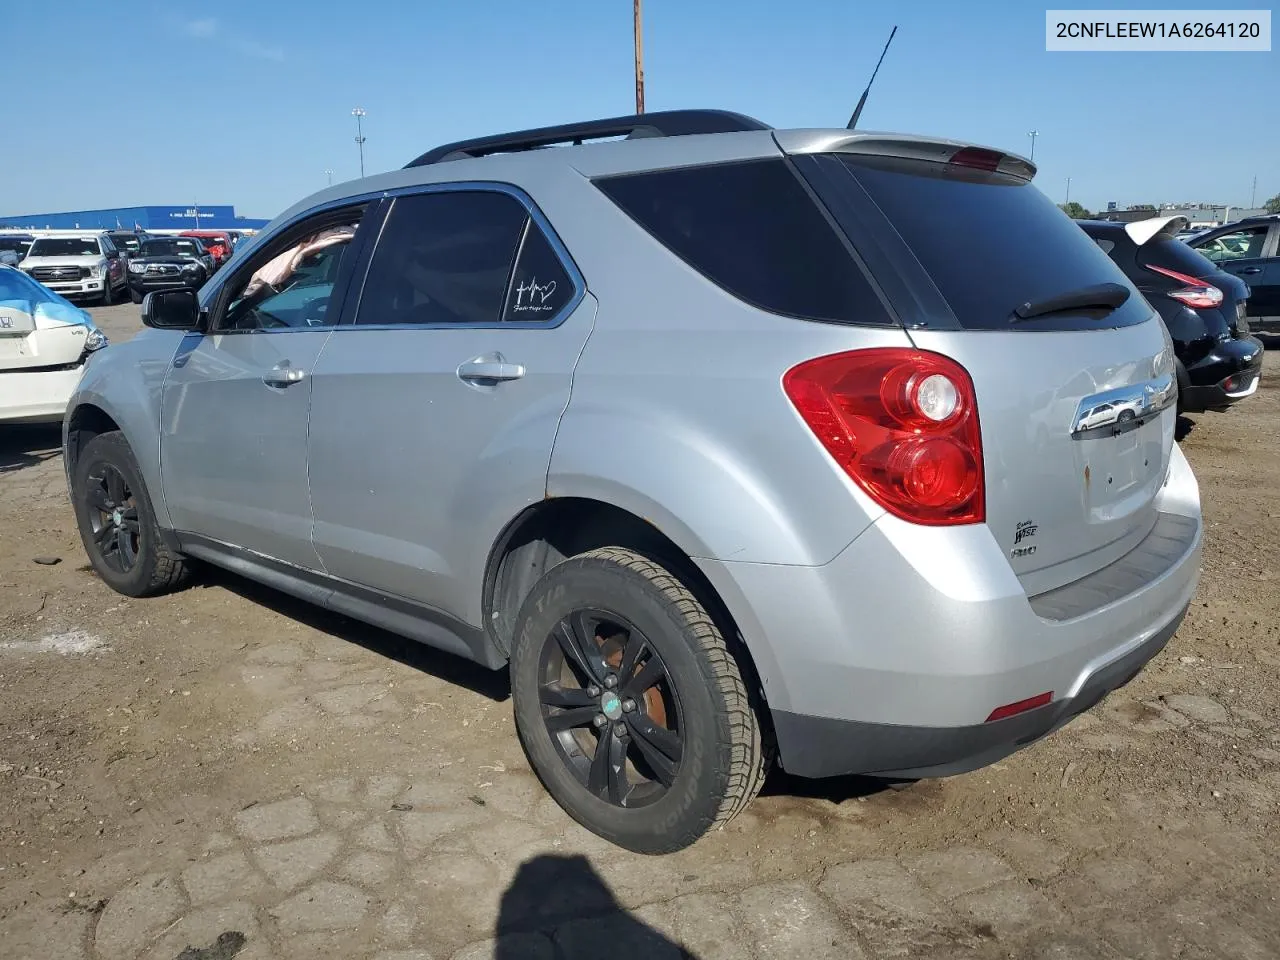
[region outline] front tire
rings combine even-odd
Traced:
[[[682,849],[740,812],[761,789],[769,764],[764,732],[749,687],[718,626],[687,586],[660,564],[626,549],[606,547],[573,557],[552,569],[534,586],[516,621],[511,663],[511,679],[517,732],[533,769],[558,804],[587,829],[629,850],[653,855]]]
[[[81,452],[73,473],[71,495],[80,534],[91,564],[105,583],[117,592],[132,597],[142,597],[169,591],[179,586],[188,578],[188,568],[184,558],[169,549],[164,543],[137,462],[122,433],[112,430],[92,438]]]
[[[133,304],[141,304],[144,298],[143,294],[135,290],[131,286],[130,291],[130,298]]]
[[[114,300],[113,291],[109,275],[104,275],[104,288],[98,303],[104,307],[113,305]]]

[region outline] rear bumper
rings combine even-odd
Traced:
[[[815,717],[779,711],[772,713],[776,735],[783,748],[785,769],[797,776],[819,778],[856,773],[893,778],[943,777],[969,772],[994,763],[1062,727],[1076,716],[1092,708],[1110,692],[1128,683],[1171,639],[1186,614],[1185,606],[1171,621],[1142,643],[1091,673],[1076,694],[1005,719],[959,727],[927,727],[880,724]]]
[[[986,525],[930,529],[883,516],[828,565],[813,567],[697,561],[728,608],[754,658],[774,721],[783,768],[806,777],[856,773],[910,775],[971,769],[1042,736],[1128,678],[1169,640],[1198,585],[1202,535],[1198,487],[1182,453],[1175,446],[1170,472],[1154,507],[1169,518],[1110,566],[1049,593],[1030,598]],[[1049,705],[1006,720],[985,723],[995,708],[1051,692]]]
[[[18,423],[56,422],[62,419],[70,398],[79,382],[85,366],[81,364],[73,368],[47,371],[0,371],[0,423]]]
[[[1222,411],[1256,392],[1260,380],[1264,351],[1263,344],[1253,336],[1222,342],[1200,360],[1187,369],[1189,384],[1180,395],[1180,406],[1184,412]]]

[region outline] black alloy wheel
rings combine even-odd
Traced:
[[[684,754],[680,698],[663,661],[641,631],[620,614],[602,609],[578,610],[561,619],[544,640],[539,673],[543,722],[563,760],[581,784],[595,796],[618,807],[640,807],[660,799],[675,780]]]
[[[121,471],[112,464],[100,463],[88,474],[85,496],[91,511],[89,518],[93,543],[104,564],[120,573],[128,574],[138,562],[141,532],[135,495]]]
[[[72,471],[71,496],[80,535],[91,565],[106,584],[119,593],[134,597],[153,595],[180,586],[190,574],[186,558],[168,546],[158,524],[139,466],[123,434],[115,430],[92,437],[80,450]]]
[[[516,728],[532,768],[557,803],[575,820],[601,837],[637,853],[660,854],[687,847],[711,829],[734,818],[758,792],[772,761],[772,746],[744,653],[685,581],[658,560],[623,547],[608,546],[584,552],[555,565],[540,578],[522,604],[512,636],[510,673]]]

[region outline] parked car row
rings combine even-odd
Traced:
[[[1245,309],[1251,288],[1242,280],[1224,271],[1192,247],[1176,239],[1176,234],[1187,225],[1185,217],[1171,216],[1124,224],[1108,221],[1078,221],[1082,229],[1106,252],[1158,312],[1173,341],[1181,412],[1219,411],[1256,392],[1260,381],[1264,349],[1261,342],[1251,335]]]
[[[150,235],[143,231],[87,231],[79,235],[0,234],[0,264],[15,266],[64,296],[90,298],[106,306],[127,293],[138,303],[146,291],[168,287],[198,287],[230,258],[242,235],[239,231],[191,230],[178,235]],[[156,261],[152,258],[180,254],[199,263],[200,271],[181,269],[185,264]],[[140,267],[132,266],[135,260],[147,261]]]

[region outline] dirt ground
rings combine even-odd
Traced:
[[[859,779],[816,784],[776,775],[746,814],[685,852],[659,859],[629,855],[586,834],[553,805],[531,775],[514,736],[505,677],[320,612],[230,576],[211,572],[180,594],[144,601],[123,601],[89,572],[66,499],[57,430],[21,429],[0,433],[0,955],[8,960],[350,958],[826,958],[1274,958],[1280,955],[1280,816],[1280,352],[1271,352],[1260,392],[1228,414],[1197,416],[1182,444],[1199,477],[1208,525],[1202,586],[1180,633],[1134,682],[1049,739],[977,774],[887,792]],[[135,306],[96,311],[115,340],[136,328]]]

